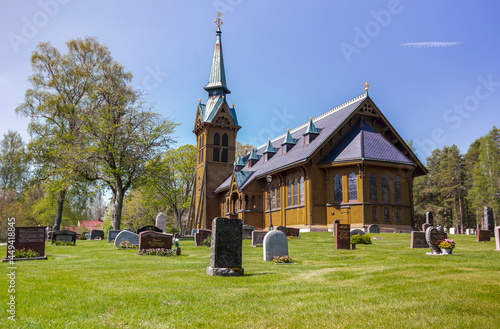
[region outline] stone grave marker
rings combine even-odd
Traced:
[[[452,227],[452,228],[449,229],[449,233],[452,234],[456,234],[456,229]]]
[[[131,244],[138,245],[139,243],[139,235],[133,232],[128,231],[126,230],[122,230],[115,238],[114,244],[119,250],[120,248],[120,243],[123,242],[127,241]]]
[[[199,229],[197,229],[192,229],[191,234],[193,237],[194,235],[198,230]]]
[[[244,276],[244,270],[242,267],[242,223],[240,219],[236,218],[215,218],[212,222],[212,238],[211,243],[210,266],[207,268],[206,273],[213,276]]]
[[[198,246],[202,246],[202,242],[212,235],[212,231],[207,229],[199,229],[194,235],[195,246],[198,247]]]
[[[500,226],[496,226],[498,227],[495,227],[494,231],[495,233],[495,237],[496,251],[500,251]]]
[[[172,249],[173,235],[171,234],[162,233],[151,231],[145,231],[140,233],[139,234],[139,245],[138,250],[150,249]]]
[[[437,228],[436,228],[432,226],[428,227],[425,233],[426,243],[427,241],[428,246],[431,250],[431,254],[440,254],[442,253],[440,248],[438,247],[437,243],[438,241],[447,238],[443,236],[447,233],[445,233],[441,231]]]
[[[95,240],[99,238],[100,240],[104,240],[104,232],[101,230],[92,230],[90,234],[90,240]]]
[[[433,213],[429,211],[426,214],[426,224],[430,224],[432,227],[433,223]]]
[[[363,230],[359,229],[351,229],[350,232],[350,236],[357,235],[363,235],[366,233]]]
[[[255,227],[250,225],[243,225],[242,230],[242,239],[246,239],[248,237],[252,237],[252,233],[255,229]]]
[[[256,247],[259,243],[262,246],[265,235],[269,232],[265,231],[253,231],[252,234],[252,246]]]
[[[147,225],[142,227],[137,230],[137,234],[141,234],[139,233],[146,231],[151,231],[158,232],[162,233],[162,230],[159,228],[155,226],[151,225]]]
[[[46,231],[46,227],[15,227],[15,232],[14,230],[15,237],[13,246],[15,250],[21,250],[24,248],[26,251],[30,249],[38,253],[39,257],[29,258],[32,259],[46,259],[45,252]],[[8,260],[9,254],[9,250],[7,247],[7,256],[5,260]]]
[[[476,233],[474,229],[472,229],[468,228],[467,230],[466,228],[466,235],[475,235]]]
[[[156,221],[156,227],[160,229],[163,232],[165,232],[166,226],[166,217],[164,213],[161,212],[157,214]]]
[[[380,227],[377,225],[373,224],[368,227],[368,233],[380,233]]]
[[[288,227],[286,228],[287,230],[287,236],[292,236],[290,237],[298,238],[300,233],[300,229],[298,228],[292,228]]]
[[[278,226],[274,229],[280,231],[285,234],[285,236],[289,235],[287,233],[287,227],[285,226],[280,226],[282,225]]]
[[[340,220],[335,220],[333,224],[333,228],[332,232],[333,230],[332,236],[335,236],[335,226],[338,224],[340,224]]]
[[[350,249],[350,225],[348,224],[343,224],[337,223],[334,228],[335,232],[335,249]]]
[[[426,240],[425,236],[425,232],[416,231],[412,231],[411,234],[411,244],[410,248],[429,248],[429,246]]]
[[[427,228],[432,226],[431,224],[425,223],[423,224],[422,225],[422,231],[425,233],[427,230]]]
[[[107,242],[109,243],[114,241],[116,237],[121,231],[122,230],[109,230],[108,233]]]
[[[55,243],[54,242],[54,241],[58,241],[73,242],[73,245],[77,245],[76,244],[77,233],[73,231],[63,230],[52,231],[52,240],[51,244]]]
[[[288,241],[286,235],[280,230],[274,230],[267,233],[264,238],[263,243],[263,253],[264,261],[273,261],[274,257],[280,257],[288,255]]]
[[[494,235],[494,220],[493,209],[489,207],[484,207],[483,225],[482,228],[483,230],[487,230],[491,232],[491,235]]]
[[[477,242],[482,242],[491,241],[491,232],[488,230],[477,230],[476,239],[477,237]]]

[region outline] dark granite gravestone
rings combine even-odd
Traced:
[[[426,224],[430,224],[432,226],[434,224],[433,221],[433,213],[429,211],[429,212],[426,213]]]
[[[28,258],[31,259],[46,259],[45,252],[46,227],[15,227],[15,232],[14,230],[15,237],[13,245],[15,249],[11,249],[12,253],[15,250],[21,250],[24,248],[26,251],[30,249],[38,253],[39,257]],[[7,256],[5,260],[9,260],[9,248],[7,248]],[[12,254],[11,259],[16,260]]]
[[[109,230],[108,233],[107,242],[109,243],[114,241],[116,237],[121,231],[122,230]]]
[[[484,212],[482,229],[490,231],[492,237],[494,234],[494,228],[495,228],[494,224],[494,220],[493,209],[489,207],[484,207]]]
[[[288,241],[286,235],[282,231],[278,230],[274,230],[267,233],[264,238],[263,243],[263,251],[264,261],[272,261],[276,257],[288,256]]]
[[[425,232],[413,231],[411,233],[411,244],[410,248],[428,248],[429,246],[426,240],[425,236]]]
[[[163,232],[165,232],[166,226],[166,217],[164,213],[161,212],[157,214],[156,221],[156,227],[157,227]]]
[[[265,235],[269,232],[265,231],[253,231],[252,234],[252,246],[255,246],[263,244],[263,242]]]
[[[194,233],[194,237],[195,245],[196,247],[201,246],[202,246],[202,242],[212,235],[212,231],[207,229],[201,229]]]
[[[240,219],[236,218],[215,218],[212,222],[212,236],[211,245],[210,266],[207,268],[206,273],[213,276],[244,276],[244,270],[242,267],[242,223]]]
[[[254,226],[248,225],[243,225],[242,230],[242,239],[246,239],[248,237],[252,237],[252,233],[255,229]]]
[[[491,232],[488,230],[477,230],[477,236],[476,234],[477,242],[479,242],[491,241]]]
[[[101,230],[92,230],[90,234],[90,240],[104,240],[104,232]]]
[[[494,230],[495,236],[496,251],[500,251],[500,226],[496,226]]]
[[[63,230],[58,230],[53,232],[52,233],[52,240],[51,244],[55,243],[54,242],[54,241],[58,241],[73,242],[73,245],[76,245],[76,241],[77,233],[73,231]]]
[[[142,227],[137,230],[137,234],[141,234],[139,233],[146,231],[151,231],[158,232],[162,233],[162,230],[159,228],[155,226],[151,225],[147,225]]]
[[[280,231],[285,234],[286,237],[287,235],[287,227],[285,226],[280,226],[282,225],[278,226],[274,229]]]
[[[378,225],[373,224],[368,227],[368,233],[380,233],[380,229]]]
[[[162,233],[150,231],[144,231],[139,234],[139,250],[150,249],[172,249],[173,235],[171,234]]]
[[[290,236],[295,238],[299,237],[300,233],[300,229],[298,228],[291,228],[287,227],[286,230],[287,228],[287,236]]]
[[[348,224],[341,224],[337,223],[334,228],[335,232],[335,249],[350,249],[350,225]]]
[[[359,229],[354,229],[350,230],[350,236],[357,235],[363,235],[366,233],[363,230]]]
[[[123,242],[128,241],[129,244],[139,245],[139,235],[133,232],[127,231],[128,230],[124,230],[119,233],[118,234],[115,238],[114,244],[116,248],[120,249],[120,243]]]

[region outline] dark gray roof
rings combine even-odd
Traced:
[[[355,98],[334,108],[323,114],[313,119],[314,124],[320,131],[319,135],[312,141],[308,145],[304,145],[303,138],[304,131],[309,124],[309,120],[303,124],[289,131],[291,136],[297,143],[285,154],[282,153],[281,147],[281,143],[286,136],[286,133],[272,140],[272,146],[278,150],[268,161],[264,162],[264,157],[262,157],[254,164],[250,168],[248,162],[242,170],[254,173],[244,181],[243,185],[237,185],[240,190],[246,186],[256,178],[296,163],[300,163],[306,161],[311,154],[328,138],[332,135],[335,130],[352,114],[367,97],[366,93]],[[231,175],[214,191],[218,192],[229,188],[231,181]],[[262,155],[269,143],[266,143],[257,148],[257,155]]]
[[[367,123],[361,120],[358,125],[354,126],[338,144],[334,147],[332,151],[321,160],[319,164],[337,163],[361,159],[408,164],[414,164],[393,145],[377,132]]]

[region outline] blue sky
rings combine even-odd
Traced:
[[[28,141],[27,119],[18,117],[13,109],[23,100],[31,72],[30,55],[40,41],[49,41],[62,52],[66,52],[65,41],[79,37],[94,36],[111,50],[113,57],[134,74],[134,85],[147,93],[145,100],[155,106],[156,111],[182,124],[175,132],[179,145],[196,142],[192,132],[198,99],[206,100],[207,95],[203,88],[207,82],[215,37],[216,11],[223,11],[222,41],[228,86],[232,93],[228,97],[229,104],[235,103],[239,122],[242,127],[238,134],[238,141],[257,146],[274,137],[362,93],[364,80],[370,82],[370,96],[403,138],[414,139],[420,158],[428,156],[433,149],[456,143],[464,154],[472,142],[489,131],[493,125],[500,126],[500,42],[499,1],[475,1],[429,0],[311,1],[306,6],[304,1],[277,0],[273,1],[235,0],[183,1],[92,1],[62,0],[12,1],[0,0],[0,135],[15,129]]]

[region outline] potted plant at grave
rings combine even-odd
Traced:
[[[176,237],[173,241],[173,242],[176,247],[176,255],[181,255],[181,250],[179,242],[179,239],[177,238]]]
[[[442,240],[438,240],[438,246],[442,251],[443,254],[452,254],[452,251],[455,247],[455,243],[453,239],[446,239]]]

